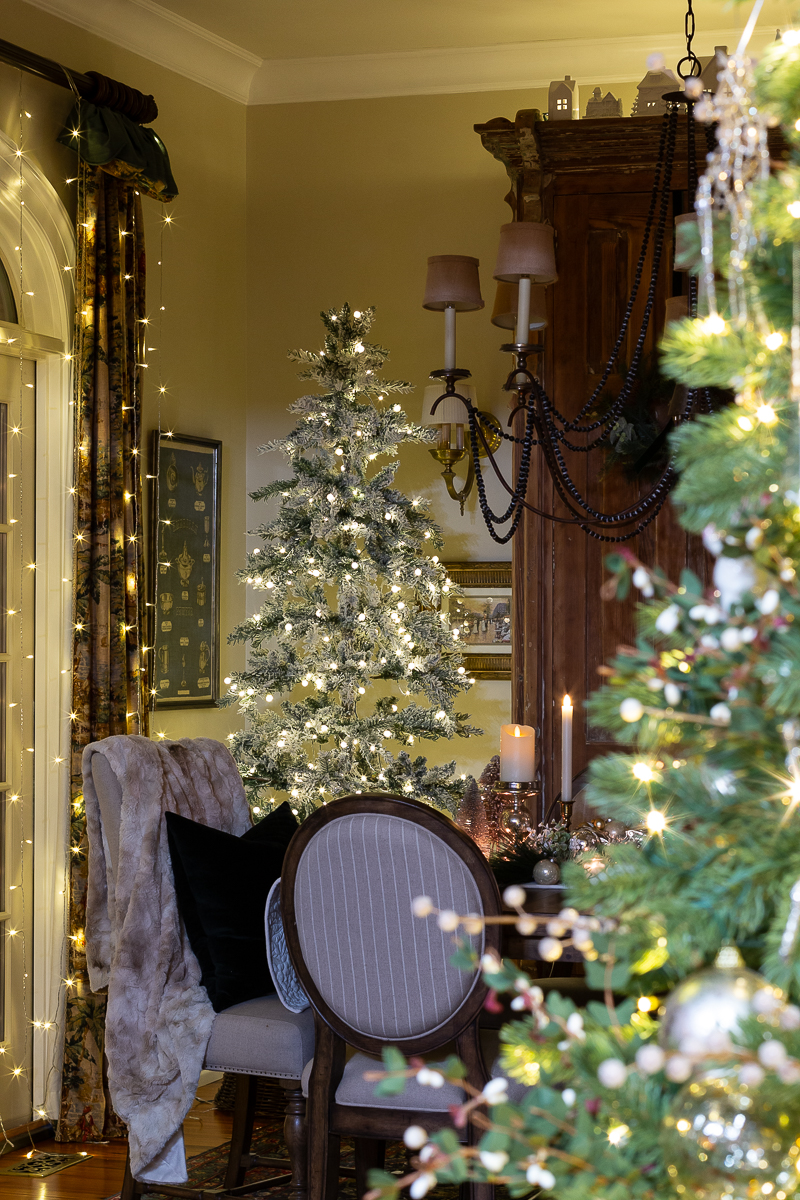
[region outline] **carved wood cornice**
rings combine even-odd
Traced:
[[[553,177],[571,174],[652,172],[657,164],[662,125],[662,117],[608,118],[573,121],[543,121],[538,109],[519,111],[513,121],[500,117],[474,126],[485,148],[504,165],[511,181],[511,190],[505,198],[517,220],[541,220],[541,190]],[[675,166],[685,167],[688,157],[686,122],[679,121],[676,133]],[[706,126],[698,125],[696,131],[696,161],[699,174],[705,169],[707,149]],[[769,132],[769,149],[774,160],[781,161],[786,157],[787,148],[778,128]]]

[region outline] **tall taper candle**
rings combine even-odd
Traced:
[[[562,708],[562,779],[561,798],[563,802],[570,801],[572,797],[572,742],[573,720],[573,708],[570,696],[566,694],[563,699]]]
[[[446,370],[454,369],[456,365],[456,308],[452,305],[447,305],[444,310],[445,324],[445,360],[444,365]]]
[[[515,336],[517,344],[528,344],[530,334],[530,312],[531,280],[529,276],[521,276],[518,285],[518,298],[517,321]]]
[[[528,783],[533,781],[535,774],[535,728],[524,725],[502,725],[501,731],[500,778],[502,782]]]

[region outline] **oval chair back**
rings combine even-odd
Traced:
[[[421,1054],[456,1037],[477,1017],[487,992],[477,968],[467,972],[453,965],[454,933],[440,930],[433,914],[422,920],[412,914],[413,899],[428,895],[437,909],[488,916],[500,913],[500,899],[494,876],[477,845],[442,814],[408,797],[369,794],[341,798],[319,809],[300,826],[287,851],[281,883],[281,902],[289,950],[303,987],[326,1024],[357,1049],[376,1055],[387,1042]],[[459,935],[480,957],[487,948],[499,946],[499,927],[491,925],[477,935]]]

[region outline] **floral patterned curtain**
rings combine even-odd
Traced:
[[[64,1142],[123,1136],[126,1130],[112,1110],[105,1085],[103,1058],[105,997],[91,993],[86,970],[84,933],[88,850],[82,797],[81,758],[86,744],[114,734],[149,734],[145,657],[143,652],[145,605],[143,563],[140,382],[145,324],[145,249],[140,194],[133,184],[81,161],[79,182],[75,357],[74,472],[74,611],[71,765],[71,823],[69,980],[65,1019],[65,1051],[58,1139]]]

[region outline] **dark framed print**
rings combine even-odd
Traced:
[[[464,664],[467,674],[477,679],[511,680],[512,616],[512,562],[465,562],[461,563],[444,563],[448,576],[462,591],[461,595],[443,597],[443,609],[449,613],[452,627],[459,627],[459,639],[464,655]]]
[[[216,704],[219,696],[219,567],[221,442],[204,438],[153,431],[151,488],[152,530],[151,553],[153,588],[152,608],[153,682],[156,707],[198,707]]]

